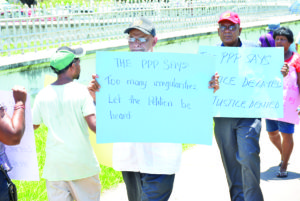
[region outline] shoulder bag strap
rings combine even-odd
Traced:
[[[265,34],[264,36],[265,40],[269,48],[270,46],[271,48],[271,46]]]

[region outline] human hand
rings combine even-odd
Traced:
[[[88,90],[94,101],[95,103],[96,101],[96,97],[95,93],[100,90],[101,86],[100,85],[97,81],[96,78],[99,78],[99,76],[95,74],[92,75],[92,80],[90,82],[88,86]]]
[[[284,77],[288,75],[289,71],[289,67],[288,63],[285,62],[282,68],[281,67],[281,72]]]
[[[209,82],[209,88],[214,88],[214,94],[219,88],[219,79],[218,81],[219,77],[219,76],[217,72],[216,72],[214,76],[212,76],[211,80]]]
[[[15,102],[15,104],[20,103],[18,104],[23,104],[25,105],[26,100],[27,96],[27,92],[25,88],[21,86],[15,86],[11,89],[13,90],[13,95]]]

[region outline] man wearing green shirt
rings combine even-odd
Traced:
[[[100,185],[99,176],[100,168],[89,140],[88,126],[94,133],[96,130],[96,123],[95,106],[86,86],[72,81],[78,79],[80,74],[80,56],[84,55],[83,48],[72,49],[68,47],[60,47],[52,57],[50,63],[51,67],[57,75],[57,80],[53,83],[42,90],[36,97],[33,109],[33,120],[34,128],[37,129],[42,122],[48,127],[48,132],[46,148],[46,158],[43,176],[46,180],[46,184],[48,193],[48,199],[54,201],[71,200],[92,201],[100,200]]]

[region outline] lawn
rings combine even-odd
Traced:
[[[41,127],[35,131],[35,135],[37,154],[39,169],[40,181],[18,181],[16,180],[12,181],[16,184],[18,191],[18,195],[19,201],[43,201],[47,200],[47,196],[46,185],[45,179],[41,178],[43,170],[45,159],[45,151],[47,132],[47,127],[41,124]],[[122,177],[121,172],[113,170],[112,168],[101,165],[101,171],[100,178],[102,191],[104,191],[115,186],[123,181]],[[183,144],[183,151],[189,148],[194,145],[188,144]]]

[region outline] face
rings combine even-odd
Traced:
[[[282,36],[278,35],[277,37],[276,35],[275,42],[275,46],[278,47],[284,47],[284,52],[287,52],[291,44],[288,40],[286,36]]]
[[[237,46],[238,44],[238,39],[240,35],[242,28],[239,27],[239,24],[235,24],[229,21],[224,21],[219,23],[218,34],[219,35],[222,42],[223,42],[224,46]]]
[[[80,76],[80,70],[81,72],[80,63],[80,59],[79,59],[74,63],[73,64],[74,70],[74,74],[73,79],[77,79],[78,80]]]
[[[130,51],[135,52],[135,51],[142,52],[153,52],[153,47],[156,45],[157,41],[157,37],[153,37],[152,35],[148,35],[139,30],[135,29],[134,29],[129,32],[128,42]]]

